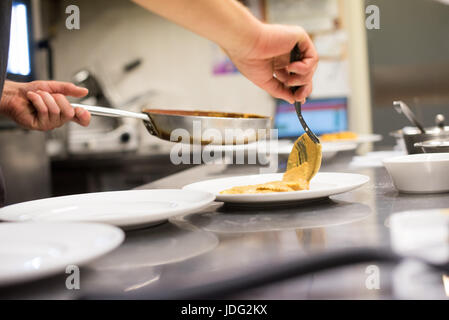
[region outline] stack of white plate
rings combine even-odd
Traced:
[[[69,265],[82,265],[109,252],[119,246],[124,239],[124,232],[116,227],[135,228],[159,223],[179,214],[188,214],[200,210],[214,201],[215,196],[207,192],[182,190],[141,190],[137,191],[129,191],[94,193],[51,198],[21,203],[5,207],[0,210],[0,220],[9,222],[0,224],[0,286],[35,279],[57,273],[64,272]]]

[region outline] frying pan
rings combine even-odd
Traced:
[[[84,105],[82,104],[72,104],[73,107],[79,107],[88,111],[93,115],[100,116],[126,118],[133,118],[142,120],[149,133],[161,139],[176,142],[185,142],[184,135],[179,137],[177,129],[183,129],[186,135],[188,132],[189,144],[235,145],[240,144],[247,144],[258,140],[263,137],[269,137],[269,130],[272,126],[272,121],[271,117],[250,114],[202,111],[171,110],[155,109],[145,109],[140,113],[104,107]],[[170,136],[175,133],[173,137]]]

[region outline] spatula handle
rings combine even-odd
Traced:
[[[290,54],[290,63],[301,61],[303,57],[303,55],[300,50],[298,44],[296,44],[294,48],[292,50]],[[294,86],[296,87],[291,87],[291,92],[294,94],[300,87],[301,86]]]

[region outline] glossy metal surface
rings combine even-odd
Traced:
[[[110,117],[125,117],[143,120],[145,126],[150,134],[154,135],[164,140],[188,143],[222,145],[228,145],[247,144],[256,141],[261,138],[269,138],[269,130],[272,126],[272,120],[270,117],[233,113],[212,112],[198,111],[184,111],[152,109],[146,109],[141,113],[132,112],[110,108],[77,104],[72,104],[73,107],[80,107],[86,109],[94,115]],[[172,133],[177,135],[172,138]]]
[[[264,207],[253,210],[235,207],[223,207],[218,203],[199,214],[179,217],[168,223],[145,229],[127,232],[125,243],[115,251],[81,269],[81,289],[75,292],[65,289],[66,274],[21,286],[0,289],[0,298],[72,298],[91,292],[138,294],[146,290],[160,292],[173,285],[192,285],[229,278],[262,265],[292,259],[330,250],[366,246],[382,247],[390,245],[389,217],[392,213],[407,210],[449,207],[449,194],[423,195],[399,194],[393,186],[390,178],[383,167],[353,167],[349,165],[353,153],[342,153],[331,162],[323,163],[322,172],[344,172],[364,174],[370,176],[370,182],[361,188],[341,195],[334,196],[328,201],[307,203],[292,207]],[[234,298],[306,299],[332,298],[379,299],[400,297],[413,298],[415,293],[423,294],[420,290],[425,287],[427,296],[445,298],[442,277],[437,274],[426,276],[429,271],[425,270],[410,278],[407,274],[393,279],[393,269],[386,265],[378,265],[380,276],[379,289],[369,289],[366,285],[370,265],[363,264],[316,274],[275,284],[255,290],[241,293]],[[256,166],[244,166],[208,165],[191,168],[140,188],[176,188],[192,182],[227,176],[257,174],[260,168]],[[402,295],[406,288],[407,296]]]
[[[146,109],[144,111],[151,119],[158,132],[158,137],[167,140],[171,140],[171,135],[175,130],[183,129],[190,141],[180,140],[173,140],[186,143],[223,145],[246,144],[256,141],[261,137],[268,137],[268,131],[272,126],[272,121],[270,117],[251,117],[245,118],[243,114],[221,113],[215,113],[211,116],[206,116],[207,112],[201,112],[200,115],[185,113],[187,114],[166,113],[154,112],[158,110]],[[212,128],[215,134],[222,139],[216,140],[209,136],[211,133]]]
[[[430,140],[425,142],[415,143],[414,147],[420,148],[422,149],[424,153],[445,153],[449,152],[449,139],[447,140]]]
[[[411,154],[423,153],[422,148],[414,146],[417,143],[424,142],[437,139],[449,139],[449,126],[442,128],[438,127],[434,127],[426,128],[426,134],[421,133],[417,128],[404,128],[401,132],[404,139],[405,145],[408,153]]]

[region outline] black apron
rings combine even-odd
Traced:
[[[6,71],[8,59],[9,44],[10,32],[11,6],[11,0],[0,0],[0,101],[3,90],[3,87],[6,76]],[[5,188],[1,168],[0,169],[0,207],[4,206],[5,200]]]

